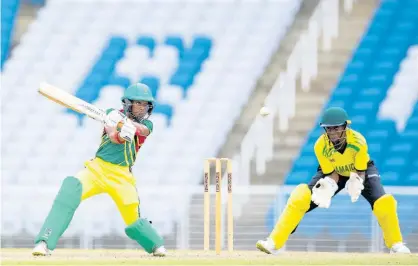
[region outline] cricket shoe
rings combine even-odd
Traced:
[[[399,243],[395,243],[390,250],[390,253],[402,253],[407,254],[411,253],[410,250],[404,243],[398,242]]]
[[[275,245],[272,239],[270,238],[265,239],[267,240],[259,240],[256,244],[257,249],[258,249],[263,252],[269,254],[277,255],[279,252],[279,250],[275,248]]]
[[[50,256],[51,254],[51,250],[48,249],[47,244],[45,241],[40,241],[34,248],[32,252],[32,255],[35,256]]]
[[[165,257],[167,255],[167,251],[164,246],[161,246],[157,248],[153,251],[153,256],[160,257]]]

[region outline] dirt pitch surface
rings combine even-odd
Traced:
[[[208,252],[198,251],[171,251],[167,257],[161,258],[156,258],[139,250],[81,250],[63,249],[54,251],[53,255],[49,257],[32,257],[30,249],[1,249],[1,259],[2,265],[114,265],[210,265],[216,265],[220,266],[225,265],[418,265],[418,255],[414,254],[389,254],[347,253],[285,252],[277,256],[269,255],[256,251],[234,251],[231,255],[226,251],[222,251],[221,255],[217,255],[212,251]]]

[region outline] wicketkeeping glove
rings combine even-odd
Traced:
[[[311,199],[318,207],[323,208],[329,208],[331,203],[331,200],[335,193],[338,189],[338,187],[337,183],[333,179],[328,176],[325,177],[320,179],[319,179],[315,185],[312,190],[312,195]]]
[[[347,181],[345,186],[347,190],[349,195],[350,195],[351,199],[352,202],[356,202],[358,199],[361,193],[361,192],[364,188],[363,182],[364,180],[356,173],[352,172],[351,171],[349,180]]]

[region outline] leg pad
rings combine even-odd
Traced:
[[[59,239],[68,227],[73,217],[73,216],[81,201],[82,189],[82,185],[77,178],[70,176],[65,178],[48,215],[38,235],[35,239],[35,245],[41,241],[46,241],[49,250],[54,250]]]
[[[274,228],[270,236],[274,243],[276,248],[279,249],[285,244],[289,237],[289,236],[300,222],[310,207],[311,199],[311,192],[309,188],[306,184],[300,184],[294,189],[289,198],[286,206]]]
[[[125,232],[127,236],[136,241],[143,247],[146,252],[151,253],[157,248],[163,245],[164,241],[162,238],[148,220],[141,218],[126,228]]]
[[[375,215],[382,230],[385,243],[386,246],[390,249],[394,243],[402,242],[402,237],[399,224],[397,213],[397,203],[394,197],[390,194],[386,194],[375,201],[373,208],[373,212]]]

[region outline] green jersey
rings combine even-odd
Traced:
[[[145,141],[147,137],[138,135],[135,135],[133,142],[125,142],[121,144],[113,143],[105,131],[102,135],[102,140],[100,145],[96,153],[96,157],[98,157],[110,163],[122,166],[126,166],[131,167],[135,162],[137,155],[138,151]],[[151,135],[153,129],[153,125],[150,120],[144,119],[145,120],[135,122],[145,125],[149,130]]]

